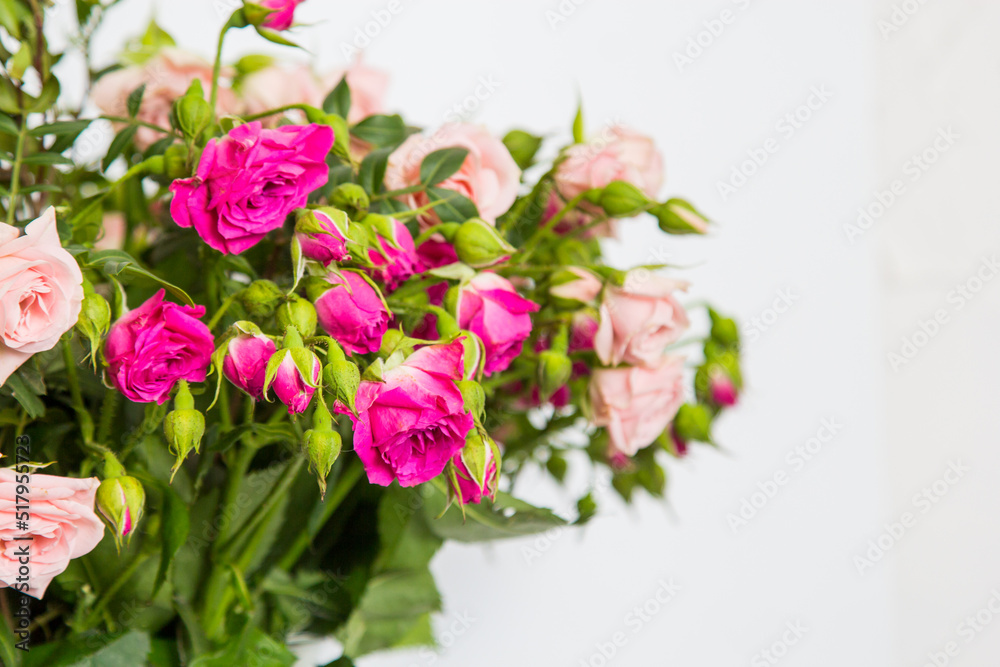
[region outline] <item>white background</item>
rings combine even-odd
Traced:
[[[779,664],[839,667],[921,666],[955,640],[948,664],[972,667],[998,663],[1000,628],[960,624],[986,606],[1000,582],[997,465],[999,288],[988,282],[960,309],[951,290],[973,278],[1000,243],[997,227],[999,7],[988,0],[906,0],[898,31],[878,28],[893,12],[893,0],[564,0],[358,0],[350,2],[308,1],[299,10],[300,21],[315,24],[295,34],[325,68],[344,64],[343,47],[367,26],[372,36],[364,59],[394,74],[388,105],[419,125],[438,126],[456,104],[468,103],[471,118],[501,133],[515,126],[565,136],[580,93],[592,133],[618,118],[654,135],[668,159],[668,193],[689,197],[718,223],[710,239],[667,239],[648,220],[627,223],[624,242],[607,246],[613,261],[623,266],[671,258],[695,284],[692,299],[708,297],[746,323],[762,320],[746,345],[748,390],[740,409],[720,423],[721,452],[701,448],[670,469],[669,503],[643,500],[629,509],[603,491],[602,515],[585,529],[487,547],[447,546],[433,564],[446,604],[437,629],[447,647],[437,654],[413,652],[362,659],[361,667],[504,665],[769,665],[759,652],[780,640],[789,622],[807,629]],[[208,56],[226,14],[226,0],[124,0],[97,41],[97,51],[109,65],[125,38],[142,30],[152,15],[187,47]],[[735,533],[726,518],[779,471],[789,482]],[[772,137],[779,148],[734,195],[722,197],[717,186]],[[860,569],[857,560],[906,511],[916,518],[878,563]],[[862,235],[844,231],[897,178],[904,192]],[[825,418],[842,426],[834,438],[799,471],[785,457],[818,433]],[[907,162],[949,127],[960,136],[916,181]],[[677,583],[680,593],[638,628],[626,616],[656,595],[661,579]],[[970,469],[924,512],[913,496],[943,478],[953,461]],[[733,20],[682,68],[674,59],[726,9]],[[831,94],[795,132],[782,132],[778,123],[808,101],[816,88]],[[543,482],[526,481],[520,494],[566,510],[568,497]],[[295,57],[289,50],[267,49],[247,30],[226,48],[229,59],[259,49]],[[887,356],[915,337],[922,345],[913,359],[894,370]],[[606,664],[597,649],[621,630],[628,641]],[[920,337],[921,324],[943,309],[947,318],[932,336]],[[481,77],[494,82],[495,93],[475,99]],[[775,318],[771,308],[783,293],[793,305]],[[369,22],[392,6],[398,10],[384,27]]]

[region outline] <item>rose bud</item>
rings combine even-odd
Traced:
[[[263,387],[266,374],[267,363],[276,350],[275,342],[261,333],[240,333],[228,342],[226,355],[223,362],[223,373],[231,383],[255,400],[263,399]]]
[[[165,417],[163,426],[169,449],[176,457],[175,463],[171,470],[171,481],[185,459],[193,449],[198,454],[201,441],[205,431],[205,418],[203,414],[195,409],[193,397],[186,381],[182,380],[178,383],[179,388],[174,400],[174,410]]]
[[[332,429],[332,416],[321,398],[317,403],[313,421],[313,428],[304,434],[304,445],[309,461],[310,469],[316,473],[322,499],[325,495],[327,485],[326,480],[334,463],[341,453],[342,447],[342,440],[340,434]]]
[[[256,320],[262,320],[272,316],[279,305],[283,303],[285,294],[276,284],[268,280],[256,280],[240,292],[239,300],[250,317]]]
[[[378,233],[382,249],[373,248],[369,250],[369,258],[376,268],[371,272],[372,277],[384,284],[388,290],[392,291],[416,273],[422,272],[424,268],[417,255],[412,236],[406,226],[400,221],[382,216],[370,214],[361,222]]]
[[[545,401],[558,390],[569,382],[573,369],[573,363],[567,355],[550,349],[540,353],[538,359],[538,381],[540,398]]]
[[[717,405],[730,407],[735,405],[738,400],[738,391],[736,385],[733,380],[725,370],[718,366],[714,366],[709,372],[709,393],[712,401]]]
[[[679,409],[673,421],[673,432],[683,442],[694,441],[712,443],[711,429],[712,416],[708,408],[700,404],[684,404]]]
[[[330,272],[326,279],[316,278],[308,282],[307,289],[314,300],[320,323],[324,330],[350,354],[375,352],[380,349],[383,337],[388,328],[389,312],[380,294],[364,275],[352,271]]]
[[[145,491],[138,479],[128,476],[121,476],[103,480],[97,490],[96,497],[96,507],[97,511],[114,536],[116,548],[119,552],[124,539],[130,542],[133,531],[143,516],[145,504]]]
[[[356,364],[346,359],[343,350],[334,342],[328,349],[328,363],[323,370],[323,378],[324,384],[335,396],[336,404],[342,405],[349,409],[351,413],[355,413],[355,403],[358,389],[360,385],[361,375],[360,370]]]
[[[284,31],[292,26],[297,5],[305,0],[258,0],[254,2],[246,2],[243,10],[248,22],[255,26],[277,31]]]
[[[479,504],[485,496],[495,500],[499,478],[497,462],[494,451],[495,445],[491,438],[483,435],[474,427],[468,434],[465,447],[452,458],[457,486],[454,490],[459,497],[462,504]]]
[[[278,307],[276,314],[276,320],[283,331],[293,324],[302,337],[310,337],[315,334],[317,323],[317,315],[315,307],[311,302],[296,295],[291,295],[285,303]]]
[[[735,321],[732,319],[724,317],[713,309],[709,309],[709,313],[711,320],[711,339],[728,348],[739,348],[740,344],[740,336],[738,327]]]
[[[172,124],[188,138],[194,141],[203,133],[214,120],[214,115],[211,107],[204,97],[204,91],[200,79],[194,78],[185,94],[174,103],[172,113]]]
[[[370,199],[363,187],[353,183],[342,183],[334,189],[329,198],[331,204],[336,207],[343,209],[350,209],[362,215],[366,212],[370,205]]]
[[[461,328],[472,332],[483,341],[485,352],[484,373],[488,375],[505,370],[520,352],[523,341],[530,335],[532,324],[529,313],[538,311],[539,306],[533,302],[520,296],[508,280],[494,273],[484,272],[476,275],[458,293],[457,311]]]
[[[77,330],[90,341],[91,351],[90,355],[95,372],[97,363],[97,352],[100,348],[103,339],[110,329],[111,311],[110,306],[105,298],[95,292],[92,285],[88,280],[84,279],[84,294],[79,317],[76,324]]]
[[[497,231],[493,226],[479,218],[472,218],[461,224],[454,236],[453,245],[459,259],[466,264],[475,268],[484,268],[504,262],[516,251]]]
[[[351,259],[346,247],[349,222],[347,215],[342,211],[332,208],[304,211],[298,218],[295,230],[304,256],[325,265]]]
[[[646,196],[639,188],[625,181],[613,181],[602,190],[598,203],[611,218],[618,218],[633,217],[641,213],[650,202]]]
[[[321,368],[320,361],[312,351],[304,347],[301,336],[294,326],[289,326],[286,331],[283,348],[275,353],[268,362],[264,386],[264,396],[272,387],[277,396],[288,408],[289,414],[300,414],[307,408],[318,385]]]
[[[708,220],[689,203],[681,199],[674,198],[649,210],[657,218],[661,230],[669,234],[679,235],[690,234],[706,234],[708,230]]]

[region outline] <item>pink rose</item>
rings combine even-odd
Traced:
[[[102,222],[102,233],[100,237],[94,244],[94,250],[120,249],[124,248],[127,230],[127,222],[124,214],[117,212],[108,212],[104,214]]]
[[[223,362],[223,373],[230,382],[256,400],[262,399],[267,363],[276,350],[275,342],[263,334],[239,334],[228,342],[226,356]]]
[[[319,359],[311,353],[311,377],[306,378],[295,361],[292,350],[285,350],[280,353],[284,354],[279,364],[276,373],[270,386],[274,391],[280,401],[287,406],[290,415],[303,413],[309,405],[317,387],[322,368]],[[306,350],[298,348],[298,353]]]
[[[383,336],[388,328],[389,314],[376,290],[360,275],[350,270],[339,274],[331,272],[326,279],[333,286],[314,299],[319,323],[327,333],[339,343],[347,352],[362,354],[379,351]]]
[[[435,235],[423,242],[416,250],[418,258],[427,270],[437,268],[455,263],[459,261],[456,251],[453,245],[442,238],[434,238],[439,235]]]
[[[414,274],[425,270],[417,254],[412,236],[406,226],[400,221],[392,219],[394,236],[391,240],[380,236],[385,251],[385,255],[373,249],[369,251],[369,258],[377,267],[372,273],[373,277],[385,284],[389,291],[393,291]]]
[[[476,204],[481,218],[493,224],[498,217],[508,211],[516,199],[521,172],[504,144],[481,126],[457,123],[443,126],[432,136],[412,135],[390,155],[385,178],[386,189],[395,190],[409,187],[420,183],[420,165],[428,154],[444,148],[457,147],[468,149],[469,153],[464,163],[456,173],[435,186],[459,192]],[[418,208],[430,202],[425,191],[400,197],[411,208]],[[421,223],[426,228],[440,221],[434,213],[421,216]]]
[[[294,20],[294,14],[297,7],[303,0],[259,0],[258,4],[266,8],[275,10],[264,20],[263,27],[278,31],[283,31],[288,29],[292,24]]]
[[[687,283],[667,279],[647,272],[640,274],[633,272],[627,276],[624,287],[609,287],[606,291],[600,310],[600,324],[595,337],[595,350],[603,363],[612,366],[623,362],[638,365],[655,365],[664,352],[667,346],[677,341],[690,324],[686,312],[673,296],[673,291],[687,289]]]
[[[28,224],[22,234],[20,228],[0,223],[0,384],[4,383],[10,375],[35,353],[52,349],[63,334],[74,326],[79,316],[83,297],[83,277],[77,262],[61,245],[56,226],[55,209],[50,207],[37,219]]]
[[[652,139],[623,126],[615,126],[607,130],[605,134],[588,143],[572,145],[565,153],[565,160],[559,165],[555,178],[559,193],[568,200],[592,188],[603,188],[615,181],[625,181],[639,188],[651,198],[656,198],[664,180],[664,168],[662,156],[655,146]]]
[[[305,205],[310,193],[327,182],[329,172],[325,159],[334,141],[333,129],[324,125],[285,126],[274,129],[263,129],[260,122],[251,122],[237,127],[220,139],[211,139],[203,151],[194,177],[174,181],[169,188],[174,194],[170,210],[173,218],[180,227],[193,227],[207,244],[225,254],[238,254],[258,243],[269,232],[283,225],[288,215],[295,209]]]
[[[105,527],[94,510],[95,498],[100,481],[96,478],[79,479],[32,473],[29,479],[6,467],[0,471],[0,585],[14,588],[38,599],[42,598],[53,578],[65,571],[71,559],[78,558],[92,551],[102,539]],[[18,495],[30,499],[30,517],[27,530],[17,530],[16,525]],[[24,545],[30,545],[29,581],[19,580],[22,563],[17,551]],[[29,494],[19,493],[18,486],[23,481],[30,489]],[[30,536],[32,541],[20,541],[15,538]],[[28,588],[20,589],[25,582]]]
[[[298,238],[303,255],[326,266],[332,263],[351,259],[346,246],[347,239],[346,216],[344,218],[344,224],[340,226],[326,213],[321,210],[314,210],[310,214],[313,218],[305,218],[317,224],[322,231],[306,233],[297,231],[296,236]]]
[[[474,425],[472,417],[465,409],[462,396],[455,383],[463,374],[463,345],[460,339],[449,344],[423,347],[412,354],[401,364],[384,373],[384,383],[362,381],[356,400],[357,416],[350,415],[355,430],[354,448],[366,469],[370,483],[387,486],[397,479],[403,487],[415,486],[440,475],[448,462],[463,448],[467,434]],[[350,413],[338,404],[338,412]]]
[[[458,308],[460,327],[477,335],[484,342],[486,359],[484,371],[486,375],[505,370],[520,352],[522,343],[531,334],[532,324],[529,313],[539,311],[539,305],[520,296],[508,280],[494,273],[483,271],[470,280],[461,290]]]
[[[174,101],[185,94],[192,81],[199,79],[207,96],[211,88],[213,64],[193,54],[174,48],[166,47],[144,64],[126,67],[104,75],[95,83],[92,93],[93,102],[108,116],[127,117],[127,100],[129,95],[142,85],[146,85],[137,119],[165,129],[170,129],[170,116]],[[219,86],[217,109],[218,114],[231,114],[240,111],[238,99],[230,88]],[[135,136],[135,144],[141,151],[168,135],[150,128],[140,127]]]
[[[550,294],[558,298],[585,303],[592,303],[602,291],[604,284],[594,273],[576,266],[570,266],[565,269],[571,275],[566,276],[566,281],[550,288]]]
[[[186,306],[164,301],[165,290],[161,289],[140,307],[127,313],[112,325],[105,344],[105,354],[108,364],[107,379],[131,401],[139,403],[156,402],[161,405],[169,398],[171,390],[178,381],[204,382],[214,348],[214,339],[207,326],[198,319],[205,314],[204,306]]]
[[[456,468],[456,475],[461,496],[462,504],[480,504],[483,498],[495,499],[497,490],[495,482],[497,471],[497,466],[491,447],[486,447],[486,472],[484,483],[481,487],[473,478],[462,458],[461,450],[452,458]]]
[[[334,89],[345,76],[351,92],[351,105],[347,120],[351,124],[355,124],[370,116],[385,113],[384,99],[389,83],[389,74],[382,70],[366,66],[358,59],[348,69],[340,69],[332,71],[322,77],[323,87],[326,91],[324,96]]]
[[[607,428],[613,449],[628,456],[634,456],[638,451],[654,442],[667,428],[684,401],[683,374],[683,359],[679,357],[662,357],[657,365],[649,367],[637,366],[595,370],[590,383],[590,398],[593,412],[592,420],[595,425]]]

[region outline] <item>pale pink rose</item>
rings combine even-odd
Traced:
[[[565,269],[577,278],[549,288],[550,293],[558,298],[586,303],[592,303],[602,291],[604,284],[593,272],[574,266],[570,266]]]
[[[104,250],[115,249],[119,250],[124,247],[127,228],[127,223],[124,215],[119,212],[108,212],[104,214],[102,222],[102,232],[99,238],[94,242],[94,250]]]
[[[610,128],[601,136],[587,143],[572,145],[566,152],[566,158],[559,166],[555,177],[558,190],[564,198],[570,199],[591,188],[603,188],[615,181],[625,181],[639,188],[650,198],[656,198],[664,180],[664,165],[662,155],[657,149],[652,139],[624,126],[615,126]]]
[[[383,70],[366,66],[359,59],[346,69],[337,69],[322,76],[323,97],[334,89],[345,75],[351,94],[351,105],[347,121],[353,125],[370,116],[385,113],[384,100],[389,82],[389,74]]]
[[[61,245],[56,226],[55,209],[50,207],[41,217],[27,225],[23,235],[18,227],[0,224],[0,385],[34,353],[50,350],[57,344],[61,336],[77,323],[84,294],[82,273],[75,259]]]
[[[590,397],[592,409],[592,420],[595,425],[608,428],[612,449],[627,456],[634,456],[638,451],[654,442],[667,428],[684,402],[683,379],[683,359],[679,357],[662,357],[656,366],[648,367],[635,366],[610,369],[595,369],[590,384]]]
[[[687,283],[671,280],[645,271],[629,273],[623,287],[610,287],[606,290],[600,310],[600,323],[594,342],[596,353],[603,363],[612,366],[623,362],[638,365],[656,365],[668,346],[678,340],[689,325],[689,319],[684,309],[673,295],[674,291],[687,289]]]
[[[412,135],[390,155],[385,181],[388,190],[403,189],[420,183],[420,165],[426,156],[440,149],[455,147],[468,149],[469,153],[461,168],[453,175],[435,186],[458,192],[476,204],[481,218],[492,224],[501,215],[508,211],[516,199],[521,172],[503,143],[481,126],[457,123],[443,126],[433,135]],[[400,197],[409,207],[416,209],[430,202],[425,191]],[[436,214],[421,215],[421,224],[424,229],[440,222]]]
[[[65,571],[71,559],[78,558],[92,551],[102,539],[105,527],[94,510],[95,497],[100,483],[97,478],[78,479],[40,474],[21,475],[7,467],[0,470],[0,586],[13,588],[41,600],[53,578]],[[17,495],[26,496],[30,503],[30,517],[27,530],[17,529]],[[28,581],[19,580],[21,566],[20,551],[26,544],[29,548]],[[18,487],[23,481],[30,490],[28,494],[20,493]],[[29,541],[15,539],[24,536],[34,538]]]
[[[212,63],[192,54],[175,48],[167,47],[143,64],[126,67],[102,76],[93,87],[92,99],[105,115],[127,117],[127,97],[142,84],[146,86],[137,119],[166,129],[170,129],[170,118],[173,102],[185,94],[192,81],[200,79],[207,99],[210,93],[212,78]],[[220,114],[237,113],[240,109],[237,97],[229,87],[219,86],[217,110]],[[135,137],[136,146],[142,150],[168,135],[150,128],[140,127]],[[226,76],[232,73],[228,70],[224,70]]]
[[[324,97],[320,81],[308,65],[297,65],[292,67],[271,66],[252,73],[243,82],[241,90],[248,116],[296,104],[303,104],[315,107],[321,107]],[[281,115],[276,115],[263,120],[268,127],[276,125]],[[298,122],[304,122],[305,117],[300,111],[291,115]]]

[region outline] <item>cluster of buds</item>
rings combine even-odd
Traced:
[[[445,468],[445,477],[448,482],[450,502],[456,501],[463,507],[468,504],[480,504],[484,498],[495,499],[499,482],[501,455],[499,447],[483,426],[483,419],[485,415],[485,394],[481,385],[476,381],[467,379],[456,383],[463,396],[465,407],[473,417],[474,426],[467,435],[465,445],[452,459]]]

